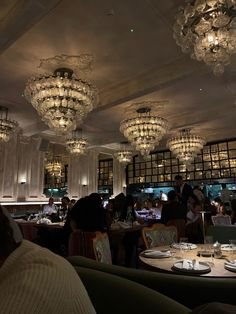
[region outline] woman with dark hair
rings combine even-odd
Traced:
[[[48,250],[19,237],[16,224],[4,208],[0,207],[0,313],[37,313],[41,314],[46,313],[75,313],[95,313],[94,309],[83,285],[78,275],[72,266],[63,258],[54,254]]]

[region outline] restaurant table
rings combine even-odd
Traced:
[[[209,264],[211,268],[210,272],[203,274],[199,274],[200,276],[213,277],[236,277],[236,269],[235,272],[224,269],[224,264],[227,258],[230,259],[231,254],[227,251],[222,251],[222,258],[213,258],[213,262],[211,257],[198,257],[198,251],[205,250],[207,245],[201,244],[197,244],[197,249],[187,250],[184,253],[184,259],[194,260],[193,259]],[[174,263],[178,262],[178,260],[183,260],[182,253],[180,249],[176,249],[169,246],[162,246],[160,247],[151,248],[154,250],[161,251],[165,251],[170,250],[172,256],[164,258],[152,258],[144,257],[142,251],[139,256],[139,257],[142,262],[155,269],[162,272],[166,272],[174,274],[196,275],[191,272],[188,273],[174,270],[173,267]],[[236,258],[235,255],[234,253],[234,258]]]

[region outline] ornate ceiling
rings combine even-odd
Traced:
[[[114,149],[119,148],[119,143],[125,139],[119,131],[119,123],[125,116],[125,109],[133,102],[139,102],[143,100],[164,100],[168,102],[160,111],[160,115],[171,123],[171,129],[160,144],[160,149],[165,147],[167,138],[182,128],[193,128],[194,132],[205,137],[209,141],[235,137],[235,122],[236,109],[234,103],[235,94],[229,86],[236,82],[236,56],[232,57],[232,62],[222,77],[216,78],[204,64],[190,59],[189,55],[184,55],[173,39],[172,25],[178,8],[185,0],[99,0],[65,0],[39,1],[4,0],[1,6],[0,22],[0,84],[1,88],[0,104],[8,107],[12,118],[18,121],[25,136],[37,136],[62,144],[63,139],[56,136],[41,120],[34,109],[22,95],[28,78],[37,73],[40,60],[63,54],[69,55],[94,54],[93,70],[89,78],[99,89],[100,101],[96,109],[88,115],[82,126],[84,134],[89,140],[92,147],[103,146]]]

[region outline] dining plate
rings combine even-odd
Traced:
[[[235,247],[231,247],[233,246],[229,244],[222,244],[221,246],[221,250],[224,251],[230,251],[235,250]]]
[[[225,269],[233,272],[236,272],[236,266],[232,266],[228,264],[225,263],[224,265]]]
[[[142,257],[149,258],[159,259],[168,258],[172,256],[170,251],[165,251],[167,250],[163,251],[151,250],[147,250],[145,251],[140,254]]]
[[[170,246],[176,249],[185,249],[192,250],[197,248],[197,245],[196,244],[188,243],[174,243]]]
[[[172,268],[174,270],[183,273],[200,274],[204,274],[210,272],[211,270],[210,266],[206,263],[202,262],[199,262],[199,269],[189,269],[183,268],[183,260],[182,260],[175,262]]]

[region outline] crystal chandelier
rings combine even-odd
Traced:
[[[87,139],[83,138],[81,132],[83,131],[76,129],[78,130],[72,131],[71,137],[70,135],[66,141],[67,149],[71,154],[76,155],[80,155],[85,154],[86,151],[88,146],[88,142]]]
[[[64,133],[76,129],[76,123],[81,121],[95,106],[98,100],[98,95],[97,90],[90,82],[80,78],[76,78],[72,70],[68,68],[58,68],[52,74],[46,75],[41,75],[31,78],[27,83],[26,88],[24,93],[26,98],[38,112],[44,122],[52,129],[59,133]]]
[[[136,150],[140,152],[142,156],[147,156],[158,144],[160,140],[167,131],[168,127],[167,121],[157,115],[158,102],[145,101],[147,102],[137,103],[129,107],[127,113],[129,117],[120,122],[120,130],[128,140],[131,144],[135,146]]]
[[[208,65],[212,67],[215,75],[221,75],[224,71],[224,66],[230,64],[230,56],[236,52],[236,0],[190,0],[188,4],[184,7],[179,7],[179,12],[176,17],[176,22],[174,26],[174,37],[177,43],[182,49],[183,53],[190,53],[192,58],[199,61],[203,61]]]
[[[11,135],[15,130],[18,126],[18,123],[15,121],[8,119],[8,108],[0,106],[0,142],[5,142],[9,141]]]
[[[179,160],[185,164],[187,164],[191,162],[201,150],[205,144],[205,140],[199,136],[192,134],[191,135],[190,129],[184,129],[180,131],[179,135],[168,140],[167,145],[170,150]]]
[[[51,177],[61,177],[62,167],[63,167],[62,162],[61,162],[59,157],[51,157],[46,163],[45,168]]]
[[[133,153],[133,151],[129,148],[128,147],[127,142],[123,143],[121,143],[121,149],[115,153],[115,156],[120,163],[124,165],[126,165],[132,161]]]

